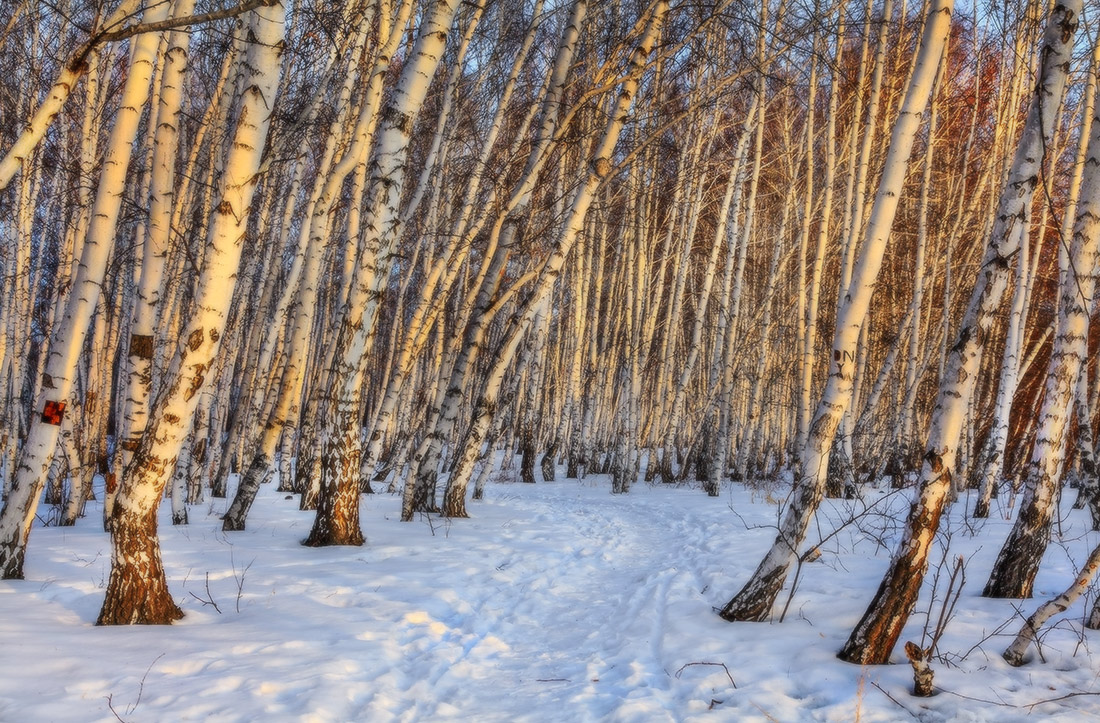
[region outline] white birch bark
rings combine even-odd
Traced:
[[[1094,529],[1100,529],[1100,469],[1098,465],[1093,431],[1092,412],[1089,390],[1089,377],[1086,363],[1081,371],[1076,389],[1075,408],[1077,416],[1078,452],[1079,471],[1078,480],[1080,488],[1073,508],[1078,509],[1088,505]],[[1095,293],[1093,303],[1095,308],[1096,302]]]
[[[1037,430],[1030,458],[1025,470],[1024,494],[1016,521],[1000,552],[983,593],[987,597],[1029,597],[1040,562],[1049,540],[1052,517],[1055,510],[1068,443],[1069,424],[1079,376],[1088,358],[1088,331],[1096,280],[1100,215],[1100,124],[1094,109],[1087,156],[1066,273],[1062,277],[1059,292],[1059,310],[1053,348],[1045,376],[1045,388],[1036,422]]]
[[[770,614],[772,605],[784,584],[791,561],[805,537],[809,525],[823,495],[829,452],[842,416],[851,402],[858,340],[869,308],[872,291],[881,266],[916,134],[929,101],[930,92],[949,30],[953,0],[935,0],[931,5],[919,51],[919,57],[898,118],[894,126],[888,153],[851,284],[842,298],[838,312],[827,386],[812,421],[809,442],[802,452],[801,468],[792,497],[773,545],[741,592],[728,602],[720,614],[727,620],[765,620]]]
[[[704,487],[709,496],[718,496],[721,478],[726,472],[730,441],[731,400],[734,380],[734,356],[740,307],[741,277],[736,271],[743,271],[748,238],[740,232],[740,219],[742,211],[749,141],[758,135],[757,120],[761,106],[759,93],[754,93],[734,155],[730,183],[735,189],[725,226],[722,230],[726,236],[726,258],[716,332],[712,369],[708,382],[715,391],[712,450]],[[733,284],[737,275],[738,285]]]
[[[1020,236],[1016,243],[1019,249],[1015,288],[1013,294],[993,418],[993,424],[981,455],[978,469],[979,479],[979,491],[973,514],[974,518],[988,518],[993,489],[999,481],[1004,467],[1004,456],[1008,438],[1011,409],[1019,381],[1020,357],[1024,347],[1023,315],[1029,280],[1029,242],[1027,237],[1030,227],[1030,206],[1025,210],[1026,218],[1016,231]]]
[[[973,393],[986,335],[1009,282],[1012,257],[1017,253],[1020,236],[1016,228],[1025,221],[1044,159],[1043,151],[1053,132],[1053,121],[1061,101],[1081,6],[1077,0],[1057,4],[1050,13],[1041,52],[1042,66],[1041,73],[998,209],[979,275],[955,341],[950,350],[930,426],[921,473],[920,494],[911,511],[903,536],[875,597],[838,656],[845,661],[869,664],[886,662],[917,599],[927,565],[927,557],[950,489],[959,439]]]
[[[378,459],[385,436],[384,431],[390,427],[397,404],[413,365],[426,341],[428,332],[442,310],[439,299],[450,290],[472,244],[469,226],[477,195],[489,164],[490,155],[503,128],[507,110],[525,61],[535,40],[535,33],[542,21],[540,0],[535,6],[531,25],[513,63],[482,147],[482,151],[474,168],[460,207],[460,216],[454,227],[452,239],[429,271],[416,306],[411,313],[405,337],[395,357],[382,400],[374,414],[369,438],[362,452],[362,464],[366,470]],[[465,241],[459,249],[459,240]]]
[[[248,512],[261,483],[269,471],[281,436],[288,433],[299,413],[314,329],[326,247],[330,242],[333,209],[347,176],[363,165],[363,156],[371,138],[381,97],[381,79],[404,28],[412,3],[406,1],[399,9],[396,23],[390,26],[388,2],[379,7],[380,32],[388,39],[375,60],[372,75],[350,144],[340,162],[331,166],[335,148],[353,90],[351,66],[337,100],[336,117],[330,127],[320,162],[320,172],[306,210],[288,283],[274,312],[277,329],[290,325],[285,366],[270,394],[252,396],[258,413],[265,398],[271,406],[260,418],[264,420],[262,431],[244,458],[248,461],[231,504],[223,520],[223,531],[243,530]],[[256,366],[260,370],[268,368],[278,340],[272,332],[265,341]],[[363,29],[356,37],[348,58],[357,59],[369,35]],[[292,297],[295,302],[294,315],[290,315]]]
[[[117,469],[119,473],[128,465],[145,429],[152,389],[153,361],[165,265],[170,243],[172,213],[176,180],[175,166],[179,140],[179,117],[182,104],[190,34],[184,31],[173,31],[169,37],[169,45],[164,57],[155,127],[152,166],[149,190],[149,221],[141,255],[140,276],[129,334],[126,383],[123,392],[123,421],[125,432],[119,444],[121,454]],[[178,14],[191,15],[195,0],[179,0],[173,10]],[[110,510],[114,497],[112,493],[105,503],[104,519],[110,519]]]
[[[928,131],[928,142],[925,152],[921,191],[919,203],[918,235],[915,255],[913,285],[913,295],[908,312],[911,324],[908,349],[908,359],[904,389],[914,397],[903,407],[901,415],[901,428],[896,438],[900,447],[895,457],[908,458],[911,450],[915,450],[917,444],[913,438],[913,421],[912,405],[915,401],[918,378],[918,360],[920,356],[921,330],[921,318],[925,289],[926,258],[929,241],[929,207],[932,188],[932,170],[936,154],[938,125],[940,106],[939,97],[949,53],[945,51],[942,56],[932,94]],[[945,315],[950,311],[945,309]]]
[[[549,74],[540,109],[541,117],[534,144],[521,178],[513,190],[508,206],[496,219],[489,233],[490,239],[485,254],[486,258],[464,306],[471,310],[449,373],[443,367],[425,437],[411,459],[410,466],[413,471],[406,479],[402,504],[402,521],[410,521],[414,513],[435,504],[428,500],[429,492],[434,490],[443,442],[451,436],[457,423],[468,373],[485,340],[494,297],[497,293],[521,222],[530,203],[538,173],[547,157],[547,151],[558,127],[562,97],[588,5],[586,0],[575,0],[563,30]],[[465,516],[464,508],[460,513],[456,509],[455,516]]]
[[[737,186],[737,178],[741,169],[736,162],[731,169],[715,223],[715,236],[711,241],[711,248],[698,293],[691,336],[681,368],[667,422],[667,430],[663,447],[666,452],[674,446],[676,434],[683,432],[680,428],[689,386],[702,350],[704,328],[708,320],[707,313],[717,272],[719,253],[723,246],[721,237],[725,232],[729,212]],[[632,356],[637,357],[641,355],[639,338],[632,346]],[[638,317],[635,322],[640,326],[643,322]]]
[[[133,37],[156,36],[161,31],[209,22],[238,15],[271,2],[271,0],[245,0],[229,7],[194,15],[165,17],[172,0],[159,0],[143,3],[139,0],[122,0],[100,25],[92,30],[88,38],[65,60],[62,69],[43,102],[24,126],[16,140],[0,159],[0,192],[7,187],[25,160],[31,156],[64,105],[73,88],[88,68],[88,56],[100,45]],[[137,15],[139,11],[143,12],[141,22],[127,25],[126,21]]]
[[[130,467],[124,471],[114,509],[112,525],[112,566],[105,599],[97,624],[169,623],[182,615],[168,591],[156,531],[156,510],[186,437],[221,341],[232,297],[251,206],[278,85],[284,40],[286,7],[278,2],[249,15],[251,42],[246,63],[250,71],[242,88],[240,111],[218,189],[219,201],[207,235],[207,251],[195,295],[195,313],[188,321],[166,377],[165,390],[154,405],[148,427]]]
[[[32,118],[28,120],[20,135],[0,160],[0,190],[5,189],[25,162],[31,155],[60,111],[72,90],[88,67],[87,57],[94,46],[87,41],[65,64],[43,102],[37,108]],[[142,7],[141,0],[123,0],[96,31],[93,35],[117,28]],[[168,7],[167,0],[163,1],[145,12],[150,15],[163,13]],[[150,19],[163,20],[162,16]]]
[[[441,59],[458,5],[457,0],[436,0],[423,23],[393,96],[382,113],[371,162],[371,175],[358,268],[341,325],[336,355],[330,414],[321,436],[323,462],[319,503],[312,531],[303,544],[313,546],[337,544],[360,545],[363,541],[358,518],[361,435],[359,420],[367,352],[374,339],[383,292],[388,281],[396,243],[401,230],[401,197],[404,185],[408,152],[414,123],[426,97],[430,82]]]
[[[825,132],[825,168],[823,182],[822,211],[814,251],[812,267],[806,301],[805,322],[801,359],[801,375],[799,391],[798,446],[803,448],[808,440],[811,414],[813,373],[817,362],[818,321],[822,280],[826,258],[826,249],[831,227],[836,171],[837,122],[840,73],[835,69],[832,74]],[[843,59],[844,11],[839,9],[836,42],[837,49],[833,67],[838,68]],[[807,158],[807,165],[812,164],[812,143]],[[808,217],[810,207],[805,212]]]
[[[630,55],[628,67],[609,111],[607,124],[599,140],[589,156],[585,181],[577,188],[552,251],[540,270],[538,279],[529,299],[509,320],[505,328],[502,346],[489,372],[485,387],[476,403],[470,427],[456,459],[444,499],[454,505],[464,504],[466,488],[473,471],[473,465],[492,419],[504,375],[524,334],[534,320],[534,312],[545,296],[550,293],[573,244],[583,229],[586,214],[593,201],[596,190],[611,170],[611,157],[628,114],[648,58],[660,35],[669,7],[667,0],[658,0],[648,15],[644,31]]]
[[[1100,569],[1100,546],[1096,546],[1089,555],[1084,566],[1076,576],[1074,582],[1062,593],[1038,607],[1027,619],[1015,638],[1001,655],[1012,666],[1022,666],[1025,661],[1024,657],[1031,644],[1036,638],[1041,627],[1049,618],[1066,610],[1086,591]]]
[[[80,254],[80,261],[63,317],[51,333],[47,361],[27,438],[20,453],[13,485],[0,517],[0,573],[5,578],[22,578],[25,547],[41,490],[57,441],[66,406],[69,402],[77,363],[102,288],[108,260],[112,248],[132,150],[143,107],[147,100],[160,39],[155,33],[139,36],[135,45],[126,82],[121,93],[120,106],[109,138],[87,235]],[[143,18],[157,22],[167,16],[168,2],[150,8]]]

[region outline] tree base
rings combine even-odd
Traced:
[[[244,531],[246,527],[244,520],[237,520],[226,515],[223,519],[222,531],[225,532]]]
[[[0,579],[9,580],[24,580],[23,568],[25,555],[25,548],[17,539],[7,541],[0,549]]]
[[[168,589],[157,538],[154,510],[135,520],[116,518],[114,526],[112,567],[104,602],[95,625],[158,625],[169,624],[183,617],[183,612],[175,603]]]
[[[725,605],[719,613],[720,617],[729,622],[765,622],[770,618],[772,609],[785,581],[786,568],[774,570],[770,573],[758,578],[755,574],[740,592]]]
[[[349,537],[316,535],[312,534],[301,542],[302,546],[311,547],[344,546],[359,547],[365,544],[365,537],[361,534]]]

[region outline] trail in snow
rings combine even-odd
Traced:
[[[940,650],[953,654],[954,667],[936,663],[937,683],[948,692],[926,700],[911,698],[908,664],[862,669],[836,661],[835,654],[878,582],[897,534],[892,515],[870,514],[823,543],[821,561],[803,566],[786,623],[728,625],[712,612],[743,583],[774,535],[775,496],[734,488],[717,501],[693,489],[642,485],[623,496],[610,495],[604,477],[582,482],[491,485],[486,502],[471,504],[471,520],[399,522],[399,499],[384,494],[364,499],[363,521],[369,544],[361,548],[303,548],[297,542],[307,534],[312,516],[266,485],[243,533],[223,534],[217,516],[223,502],[192,508],[190,527],[161,526],[170,587],[188,616],[178,625],[159,628],[94,628],[109,565],[109,540],[98,528],[96,509],[76,528],[35,529],[29,550],[26,581],[0,582],[0,721],[166,720],[267,721],[711,721],[891,721],[912,718],[928,721],[1100,720],[1100,700],[1094,634],[1068,619],[1042,640],[1045,660],[1010,669],[998,656],[1013,630],[1016,606],[1029,613],[1034,601],[990,601],[976,597],[1008,524],[996,519],[976,529],[948,519],[942,539],[968,558],[968,583]],[[1074,531],[1086,523],[1083,510],[1066,517],[1064,544],[1053,546],[1036,585],[1038,597],[1061,590],[1096,536]],[[849,503],[836,502],[823,509],[819,535],[850,517]],[[903,639],[920,640],[928,592]],[[897,514],[908,502],[899,495],[878,505]],[[1008,630],[987,637],[1008,620]]]

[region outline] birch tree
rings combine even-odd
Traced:
[[[546,160],[549,147],[558,127],[562,96],[588,5],[586,0],[576,0],[572,6],[548,74],[548,82],[542,98],[539,125],[520,180],[514,188],[506,210],[497,216],[492,227],[483,268],[479,271],[477,288],[471,291],[468,305],[471,309],[463,334],[461,343],[446,379],[437,391],[424,438],[412,458],[412,466],[403,491],[402,521],[410,521],[414,512],[427,504],[428,490],[434,490],[443,441],[449,437],[457,424],[467,374],[484,341],[494,304],[508,260],[514,249],[514,240],[528,208],[538,174]]]
[[[921,472],[919,497],[912,507],[899,547],[869,607],[838,656],[845,661],[872,664],[886,662],[917,599],[935,533],[949,493],[962,426],[975,387],[984,341],[1010,278],[1012,257],[1018,252],[1028,208],[1039,181],[1046,147],[1053,132],[1053,121],[1060,104],[1080,14],[1080,4],[1073,0],[1057,4],[1051,11],[1041,49],[1042,70],[1005,187],[1001,195],[994,224],[970,301],[948,358],[930,425]]]
[[[192,422],[225,328],[252,203],[278,85],[285,30],[286,7],[278,1],[267,8],[252,11],[248,18],[250,38],[246,67],[250,70],[241,87],[241,100],[231,146],[218,186],[219,200],[208,230],[205,261],[195,294],[196,313],[188,322],[165,377],[165,390],[153,405],[147,429],[130,465],[124,472],[111,520],[112,562],[105,600],[96,624],[164,624],[182,617],[168,590],[157,535],[157,508]]]
[[[611,159],[649,57],[660,36],[669,7],[667,0],[657,0],[645,19],[644,29],[630,55],[626,71],[609,110],[607,124],[594,147],[587,156],[587,171],[584,181],[575,192],[560,231],[549,256],[540,269],[539,276],[528,302],[510,317],[505,330],[503,344],[489,372],[486,385],[476,403],[472,421],[454,465],[445,497],[455,504],[464,499],[466,490],[481,443],[488,431],[503,376],[524,334],[531,324],[542,300],[552,289],[566,258],[583,226],[585,216],[592,202],[597,188],[611,171]]]
[[[457,0],[437,0],[421,28],[393,96],[383,112],[372,157],[372,172],[367,194],[368,213],[364,219],[364,234],[357,272],[342,321],[337,349],[331,416],[322,433],[321,493],[314,525],[304,544],[315,546],[339,544],[360,545],[363,541],[358,519],[361,434],[359,421],[366,352],[375,336],[382,293],[388,279],[402,219],[400,209],[409,144],[415,119],[427,95],[429,83],[440,61],[458,5]]]
[[[812,518],[823,496],[830,449],[842,417],[851,400],[857,346],[878,273],[881,267],[915,137],[926,107],[949,29],[953,4],[951,0],[934,0],[929,7],[916,65],[898,118],[894,125],[887,156],[857,264],[848,290],[842,298],[837,317],[827,385],[811,424],[808,444],[802,449],[799,476],[773,545],[742,590],[723,607],[720,614],[726,620],[764,620],[769,616],[774,602],[784,584],[791,561],[803,541]]]
[[[119,108],[109,137],[86,237],[80,253],[80,260],[63,316],[52,331],[47,362],[27,437],[20,452],[11,491],[0,514],[0,571],[5,579],[22,578],[25,548],[41,491],[58,439],[66,408],[70,403],[78,358],[83,348],[90,322],[98,301],[114,239],[133,147],[143,107],[148,99],[160,38],[156,33],[138,36],[130,61],[130,70],[121,94]],[[164,20],[170,3],[161,2],[144,11],[143,18],[150,22]],[[6,185],[0,172],[0,187]]]
[[[1081,196],[1068,254],[1068,270],[1062,275],[1059,293],[1059,308],[1053,348],[1047,367],[1043,400],[1038,412],[1036,435],[1030,458],[1025,469],[1024,495],[1016,521],[997,558],[983,593],[987,597],[1029,597],[1036,574],[1050,537],[1050,528],[1067,453],[1069,428],[1078,380],[1088,358],[1088,333],[1097,273],[1098,238],[1100,233],[1100,125],[1093,109],[1086,109],[1093,113],[1088,149],[1081,186]],[[1081,8],[1071,5],[1066,9],[1067,19],[1062,25],[1069,29],[1078,18],[1068,16]]]

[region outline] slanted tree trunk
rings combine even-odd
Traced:
[[[838,311],[827,385],[810,427],[810,435],[801,455],[801,466],[790,502],[773,545],[742,590],[723,607],[720,614],[726,620],[762,621],[770,616],[772,605],[784,585],[791,561],[804,539],[810,523],[823,496],[830,449],[842,416],[852,400],[857,344],[867,314],[874,285],[881,267],[915,137],[926,107],[949,29],[953,0],[935,0],[931,4],[915,70],[907,90],[901,112],[894,126],[888,152],[853,279]]]
[[[825,137],[825,174],[822,184],[823,188],[822,211],[814,249],[813,262],[807,293],[801,355],[799,398],[798,436],[796,442],[799,447],[805,446],[808,440],[810,423],[813,373],[817,362],[817,343],[822,279],[826,258],[827,243],[831,229],[836,171],[837,123],[839,97],[840,65],[843,59],[843,43],[845,25],[844,12],[842,8],[837,14],[837,49],[832,72]],[[813,165],[813,146],[811,142],[807,150],[807,166]]]
[[[1040,79],[998,208],[994,225],[977,280],[954,344],[950,349],[932,418],[921,472],[920,495],[911,510],[902,539],[874,598],[837,657],[850,663],[885,664],[917,600],[927,565],[927,559],[951,485],[957,447],[976,381],[985,340],[1011,275],[1011,262],[1025,233],[1021,228],[1038,182],[1043,156],[1042,149],[1052,136],[1054,118],[1062,96],[1081,4],[1073,0],[1067,4],[1058,4],[1050,15],[1042,52],[1043,62]]]
[[[311,532],[303,544],[310,546],[341,545],[362,545],[363,537],[359,524],[359,496],[361,460],[360,412],[364,383],[366,354],[375,337],[383,293],[388,281],[402,222],[400,207],[406,172],[406,163],[415,119],[426,99],[430,82],[440,62],[458,5],[457,0],[439,0],[424,21],[391,100],[383,111],[371,162],[372,168],[358,269],[338,336],[330,414],[321,435],[321,483],[317,512]]]
[[[942,56],[933,90],[929,118],[928,143],[925,154],[919,205],[918,236],[916,245],[913,284],[913,294],[908,313],[910,324],[908,356],[904,386],[905,396],[900,416],[901,425],[895,437],[898,444],[892,456],[894,465],[899,468],[906,465],[917,445],[914,440],[914,410],[920,367],[921,322],[925,284],[926,259],[929,242],[929,205],[932,188],[932,175],[936,149],[941,90],[949,53],[945,52]],[[948,314],[950,310],[944,309],[944,315]]]
[[[27,438],[20,452],[14,481],[0,517],[0,573],[5,579],[22,578],[25,548],[41,491],[57,442],[66,407],[70,401],[78,359],[83,348],[90,322],[99,300],[115,235],[129,165],[142,110],[148,98],[160,37],[151,33],[139,37],[136,42],[115,122],[107,143],[99,184],[70,297],[61,320],[52,330],[47,361]],[[168,2],[148,8],[142,18],[152,21],[163,20],[167,12]],[[5,185],[0,174],[0,188]]]
[[[724,280],[723,308],[720,316],[718,340],[715,352],[715,372],[713,378],[718,389],[716,400],[717,412],[716,437],[706,485],[708,496],[718,496],[721,479],[726,472],[733,437],[732,422],[739,319],[741,314],[745,271],[753,222],[753,212],[760,174],[764,128],[763,76],[762,69],[755,85],[755,92],[743,126],[742,134],[734,160],[734,166],[741,166],[750,139],[754,139],[754,155],[747,199],[742,203],[744,180],[739,173],[734,182],[736,186],[727,232],[728,257]],[[758,59],[765,55],[765,40],[761,36],[758,40]],[[741,205],[746,206],[742,225]]]
[[[1079,491],[1073,508],[1078,509],[1088,505],[1094,530],[1100,528],[1100,470],[1098,466],[1092,426],[1092,416],[1089,395],[1089,382],[1087,364],[1081,370],[1076,392],[1075,408],[1077,413],[1078,431]]]
[[[278,85],[284,40],[286,9],[282,1],[249,14],[251,44],[246,62],[249,72],[241,86],[241,108],[219,184],[219,202],[208,233],[208,246],[195,297],[197,311],[184,328],[184,344],[179,347],[166,376],[165,390],[153,407],[149,427],[120,483],[112,518],[112,564],[105,599],[96,624],[168,624],[182,615],[170,596],[161,560],[157,532],[157,509],[186,437],[222,337],[233,292],[251,206]]]
[[[1100,546],[1096,546],[1092,551],[1084,566],[1077,575],[1072,585],[1056,597],[1044,603],[1029,616],[1013,641],[1005,650],[1002,655],[1006,662],[1017,667],[1023,665],[1026,652],[1037,636],[1040,628],[1049,618],[1066,610],[1086,591],[1100,568]],[[1091,623],[1088,627],[1095,628]]]
[[[992,428],[980,456],[977,471],[980,480],[978,485],[979,491],[973,514],[974,518],[988,518],[991,498],[1002,474],[1009,430],[1010,415],[1019,379],[1020,357],[1024,347],[1024,330],[1023,326],[1024,302],[1027,296],[1028,276],[1028,244],[1025,239],[1019,246],[1016,281],[1001,367]],[[1021,227],[1030,228],[1030,207],[1024,210],[1027,216]]]
[[[146,427],[153,384],[153,359],[157,341],[155,335],[158,326],[165,267],[170,242],[172,210],[175,198],[176,164],[179,136],[179,116],[182,105],[190,32],[175,31],[170,34],[161,75],[161,85],[155,114],[156,118],[149,188],[149,221],[143,244],[140,275],[127,344],[127,371],[122,393],[123,434],[119,443],[119,453],[114,472],[119,476],[131,461]],[[182,14],[191,14],[195,0],[182,0],[175,10]],[[109,521],[114,498],[112,493],[105,502],[104,519]]]
[[[490,371],[484,390],[475,405],[472,421],[447,484],[455,489],[455,495],[464,497],[466,488],[473,471],[473,465],[490,425],[505,372],[513,358],[524,333],[534,320],[534,313],[552,289],[572,245],[583,228],[585,216],[595,196],[595,191],[611,170],[611,156],[627,118],[630,107],[649,57],[660,35],[669,7],[667,0],[658,0],[648,16],[644,32],[630,55],[627,69],[610,109],[606,126],[591,154],[584,182],[578,186],[551,252],[539,273],[538,281],[529,299],[507,322],[502,345]]]
[[[352,37],[347,54],[346,78],[337,97],[337,113],[329,128],[320,162],[321,171],[307,209],[307,218],[302,233],[308,240],[303,244],[300,239],[292,273],[297,272],[296,312],[291,320],[286,352],[287,361],[277,383],[268,395],[275,402],[265,415],[264,426],[254,445],[247,445],[250,455],[232,502],[223,519],[223,531],[239,531],[245,529],[245,520],[261,484],[271,470],[279,441],[285,435],[290,434],[299,414],[318,302],[325,249],[332,231],[331,213],[343,183],[352,171],[362,165],[381,95],[380,80],[403,29],[405,16],[399,16],[400,28],[388,28],[387,9],[383,8],[381,28],[390,38],[376,60],[366,98],[353,131],[351,142],[340,162],[331,166],[336,146],[347,120],[354,76],[352,64],[358,61],[366,41],[367,34],[363,28]],[[279,329],[287,323],[292,284],[283,295],[275,312],[275,323]],[[274,343],[272,333],[259,354],[259,369],[264,370],[270,364]],[[364,18],[351,16],[362,23]]]
[[[0,160],[0,190],[5,189],[45,135],[79,79],[89,68],[88,57],[98,42],[98,36],[111,30],[117,30],[131,17],[137,13],[142,4],[140,0],[124,0],[104,21],[102,25],[94,29],[90,38],[67,60],[47,96],[24,127],[16,140]],[[169,3],[162,3],[159,9],[148,8],[142,20],[163,19],[163,14],[167,9]],[[153,49],[158,39],[155,34],[147,34],[154,42]]]
[[[1024,495],[1016,521],[999,554],[983,593],[987,597],[1029,597],[1038,568],[1049,541],[1052,516],[1056,507],[1068,442],[1069,423],[1079,376],[1088,355],[1089,314],[1092,309],[1100,232],[1100,123],[1094,111],[1081,197],[1069,254],[1069,266],[1062,279],[1054,345],[1047,369],[1043,399],[1037,419],[1038,426],[1030,459],[1026,467]],[[1076,27],[1078,8],[1067,2],[1065,27]],[[1057,95],[1049,100],[1055,104]]]
[[[430,505],[429,494],[435,487],[443,444],[452,435],[457,424],[464,389],[475,358],[485,344],[489,321],[505,299],[492,300],[497,293],[521,223],[529,205],[539,171],[547,159],[547,151],[555,134],[561,107],[561,101],[587,9],[587,0],[574,0],[570,16],[563,30],[541,103],[541,117],[534,144],[521,178],[514,188],[506,210],[496,218],[490,234],[488,261],[469,303],[472,308],[445,386],[438,389],[425,436],[413,456],[403,492],[401,520],[410,521],[416,511],[425,511]],[[464,499],[465,489],[453,495]]]

